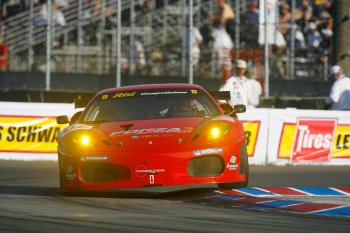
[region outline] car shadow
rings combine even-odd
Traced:
[[[27,186],[0,186],[0,195],[17,195],[34,196],[71,197],[87,197],[110,198],[120,198],[157,199],[170,199],[172,200],[202,196],[204,196],[212,193],[218,189],[211,187],[168,187],[147,188],[129,189],[123,189],[106,191],[80,192],[65,194],[62,193],[58,187],[49,187]]]

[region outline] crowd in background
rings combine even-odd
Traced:
[[[334,0],[295,0],[295,25],[292,24],[291,0],[278,0],[279,21],[277,25],[276,42],[271,47],[271,51],[274,55],[272,62],[275,75],[281,78],[286,78],[286,72],[285,65],[282,58],[290,47],[292,40],[295,42],[295,56],[305,58],[316,57],[321,64],[332,51],[332,46],[334,23],[333,14],[334,16]],[[214,52],[214,56],[218,69],[230,69],[231,60],[230,52],[233,48],[238,47],[242,49],[252,49],[261,47],[258,42],[259,26],[259,0],[248,1],[247,9],[240,16],[235,15],[235,10],[234,1],[217,0],[217,7],[218,11],[206,16],[209,20],[210,24],[205,23],[198,25],[194,25],[196,37],[201,40],[190,40],[194,42],[193,59],[195,67],[204,59],[201,51],[208,48]],[[106,17],[105,26],[107,30],[115,26],[116,0],[83,0],[83,6],[89,5],[91,10],[88,12],[84,12],[84,17],[94,17],[100,14],[103,9]],[[140,53],[139,51],[144,54],[134,56],[141,56],[142,63],[150,61],[155,61],[166,58],[166,50],[158,48],[153,48],[146,50],[142,47],[142,37],[138,37],[134,42],[135,54]],[[30,4],[30,0],[3,0],[1,6],[1,18],[6,19],[19,13],[29,8]],[[62,12],[63,9],[67,9],[72,2],[69,0],[53,0],[54,20],[58,26],[64,27],[66,25],[65,16]],[[142,0],[136,2],[136,13],[141,15],[146,11],[152,8],[160,8],[164,2],[159,0]],[[46,0],[34,0],[34,6],[40,6],[40,10],[34,20],[34,25],[45,25],[47,16]],[[84,37],[87,43],[93,43],[96,39],[96,27],[92,22],[89,26],[84,28]],[[238,17],[240,24],[240,45],[234,45],[235,39],[235,27]],[[292,26],[295,30],[295,37],[291,38]],[[129,12],[125,11],[122,17],[129,17]],[[175,2],[179,0],[168,0],[171,2]],[[102,7],[102,3],[106,3],[105,7]],[[141,67],[146,67],[143,63]],[[131,58],[136,61],[137,59]]]

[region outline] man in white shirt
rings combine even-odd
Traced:
[[[247,78],[244,76],[246,72],[247,66],[246,62],[243,60],[237,60],[236,67],[236,76],[233,76],[226,80],[226,82],[220,87],[219,91],[230,91],[230,99],[229,103],[233,106],[239,104],[243,104],[247,106],[248,104],[248,89]]]
[[[332,86],[331,89],[329,97],[326,98],[326,106],[331,106],[333,110],[350,110],[350,78],[345,76],[345,75],[341,67],[337,65],[330,67],[330,70],[329,77],[334,79],[335,81]]]
[[[246,107],[250,107],[254,108],[258,106],[260,102],[260,97],[262,93],[262,87],[260,82],[256,80],[256,75],[252,75],[252,73],[251,72],[247,81],[248,95],[248,106]]]

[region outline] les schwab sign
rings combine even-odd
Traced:
[[[56,117],[45,117],[23,116],[0,116],[0,151],[5,152],[19,152],[50,153],[56,153],[56,149],[57,145],[56,139],[59,133],[65,126],[56,124]]]
[[[278,152],[278,158],[282,158],[289,159],[293,162],[308,161],[327,161],[331,158],[350,158],[350,125],[337,125],[337,119],[299,118],[296,124],[290,123],[285,123],[281,134]]]

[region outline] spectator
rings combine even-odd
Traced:
[[[320,46],[322,53],[320,58],[322,62],[328,55],[329,55],[332,48],[332,44],[333,34],[332,30],[328,29],[322,29],[321,32],[322,36],[322,40]]]
[[[288,44],[290,45],[292,41],[293,40],[294,40],[295,44],[295,55],[298,57],[306,57],[306,44],[304,35],[299,27],[298,26],[295,30],[295,36],[296,37],[292,38],[292,34],[290,29],[288,32],[286,38]]]
[[[163,68],[162,68],[164,64],[164,55],[161,49],[157,48],[152,48],[150,54],[150,71],[151,75],[160,75],[162,72]]]
[[[67,25],[66,20],[61,10],[60,9],[60,5],[55,2],[52,5],[52,21],[57,25],[63,27]],[[38,26],[42,26],[47,24],[47,17],[48,13],[47,8],[47,3],[43,3],[45,4],[42,4],[41,9],[38,16],[36,18],[35,16],[34,23]]]
[[[4,3],[2,3],[3,14],[3,18],[6,19],[15,15],[19,13],[24,10],[24,2],[23,2],[19,0],[7,0],[9,1],[4,1]]]
[[[247,84],[248,102],[248,107],[254,108],[258,106],[260,102],[260,97],[262,93],[262,87],[260,83],[255,79],[257,78],[256,74],[254,74],[250,73],[249,77],[247,80]],[[249,71],[252,72],[252,70]]]
[[[320,46],[322,39],[321,35],[318,31],[316,23],[312,22],[310,22],[307,27],[308,29],[307,36],[306,34],[307,44],[307,48],[311,55],[319,54],[320,50]]]
[[[137,72],[141,72],[144,67],[145,67],[146,63],[145,53],[143,45],[141,41],[141,37],[140,36],[136,36],[134,41],[133,48],[132,66],[131,69],[132,73]]]
[[[230,93],[230,99],[229,103],[234,106],[234,105],[241,104],[248,105],[248,82],[246,77],[245,76],[247,65],[246,61],[242,60],[237,60],[236,67],[236,75],[231,77],[220,87],[219,91],[229,91]]]
[[[246,13],[243,18],[243,24],[241,25],[242,31],[241,36],[242,34],[242,39],[245,43],[245,47],[248,48],[257,48],[258,46],[258,37],[255,35],[258,35],[259,31],[259,11],[257,6],[259,2],[255,1],[248,5],[248,9]]]
[[[326,106],[327,110],[330,106],[332,110],[350,110],[350,78],[345,76],[343,71],[341,67],[337,65],[330,67],[329,77],[333,79],[335,81],[332,86],[331,89],[329,97],[326,98]]]
[[[93,2],[94,6],[90,16],[92,20],[93,19],[97,17],[101,17],[101,15],[106,18],[105,26],[104,24],[105,29],[111,29],[111,28],[116,26],[117,22],[117,18],[113,16],[117,13],[117,9],[115,6],[114,0],[105,1],[105,2],[102,0],[94,0]]]
[[[283,58],[286,48],[287,44],[284,36],[282,33],[283,31],[284,35],[286,32],[285,28],[280,28],[276,33],[276,41],[274,45],[273,43],[272,49],[273,57],[272,55],[271,64],[271,70],[274,72],[270,72],[273,74],[274,78],[285,79],[286,79],[286,73],[284,65]],[[280,30],[284,30],[281,32]]]
[[[211,15],[208,17],[214,21],[214,23],[220,23],[221,25],[227,32],[230,36],[232,38],[233,38],[234,28],[234,24],[235,16],[233,8],[227,3],[226,4],[225,0],[217,0],[219,7],[218,5],[218,10],[217,14],[213,15]]]
[[[287,30],[287,29],[289,26],[292,16],[290,9],[288,4],[284,2],[282,2],[280,6],[280,13],[279,18],[280,30]]]
[[[203,39],[203,38],[198,28],[194,26],[192,29],[191,34],[190,31],[189,25],[187,25],[185,32],[184,38],[186,38],[185,41],[186,58],[188,58],[189,46],[189,41],[190,41],[192,48],[192,63],[194,68],[197,68],[199,63],[200,55],[200,44],[202,43]]]
[[[302,0],[301,4],[297,6],[296,11],[296,21],[299,26],[303,29],[305,28],[305,24],[306,26],[311,20],[313,16],[313,10],[311,2],[308,0]]]
[[[212,37],[214,41],[213,43],[214,55],[216,62],[217,70],[222,70],[223,72],[223,81],[224,81],[229,77],[226,77],[226,71],[230,73],[231,67],[231,58],[230,53],[233,47],[233,43],[231,39],[231,38],[223,27],[219,24],[214,24],[214,27],[212,31]]]
[[[4,41],[2,36],[0,34],[0,70],[2,71],[6,71],[8,67],[8,47],[6,43]]]

